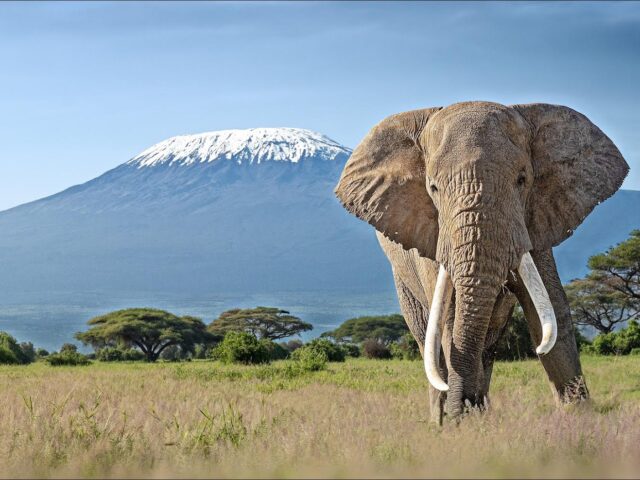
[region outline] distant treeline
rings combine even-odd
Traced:
[[[0,364],[27,364],[40,359],[52,365],[87,365],[93,360],[108,362],[119,361],[186,361],[194,359],[210,359],[230,363],[261,363],[290,358],[308,370],[320,369],[329,361],[343,361],[348,357],[415,360],[420,359],[420,350],[401,315],[367,316],[349,319],[337,328],[305,344],[299,339],[284,340],[312,330],[312,325],[280,308],[259,306],[251,309],[234,309],[226,311],[208,325],[196,317],[176,315],[166,311],[149,308],[133,308],[116,311],[88,320],[89,330],[75,334],[76,339],[93,348],[94,354],[82,355],[73,343],[64,344],[58,352],[50,353],[27,342],[19,343],[7,332],[0,332]],[[583,279],[575,279],[565,286],[575,324],[576,340],[582,352],[605,355],[640,354],[640,244],[640,230],[634,230],[627,240],[588,260],[589,272]],[[496,348],[496,360],[516,360],[536,357],[522,309],[517,306]],[[591,341],[586,337],[596,332]]]

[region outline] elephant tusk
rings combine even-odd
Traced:
[[[546,289],[530,254],[528,252],[523,255],[520,264],[518,268],[518,272],[529,294],[537,313],[542,327],[542,339],[540,344],[536,349],[537,355],[543,355],[549,352],[555,344],[557,335],[557,323],[553,307]]]
[[[440,356],[441,340],[440,323],[441,319],[446,320],[446,317],[452,296],[453,286],[449,275],[444,267],[440,265],[437,279],[430,310],[425,338],[424,357],[424,363],[426,375],[432,386],[438,390],[444,392],[449,390],[448,386],[441,377],[438,366]]]

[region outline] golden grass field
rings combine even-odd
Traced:
[[[42,364],[0,367],[0,477],[492,477],[640,477],[640,356],[612,358],[583,357],[583,364],[593,401],[586,405],[556,410],[541,366],[536,361],[501,363],[495,367],[490,412],[467,416],[459,426],[447,422],[441,429],[429,423],[427,384],[420,362],[355,360],[330,365],[326,371],[302,374],[285,361],[257,367],[227,366],[212,362],[141,364],[95,364],[85,367],[52,367]]]

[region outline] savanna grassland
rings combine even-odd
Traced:
[[[398,361],[350,360],[343,364],[333,363],[323,372],[303,372],[285,360],[268,366],[226,366],[212,362],[141,364],[95,364],[85,367],[51,367],[40,363],[27,366],[0,367],[0,477],[491,477],[638,477],[640,473],[640,357],[587,357],[582,359],[593,399],[590,404],[557,410],[540,365],[536,361],[501,363],[495,367],[491,410],[484,414],[472,414],[458,426],[447,422],[441,429],[429,423],[427,384],[420,362]]]

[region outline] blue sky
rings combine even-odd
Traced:
[[[640,3],[387,3],[383,2],[301,3],[290,2],[156,3],[18,3],[0,2],[0,210],[23,203],[90,179],[123,162],[154,143],[174,135],[220,129],[265,126],[295,126],[319,131],[353,148],[373,124],[393,112],[466,100],[488,100],[504,103],[548,102],[568,105],[587,115],[614,140],[633,169],[624,186],[640,190]]]

